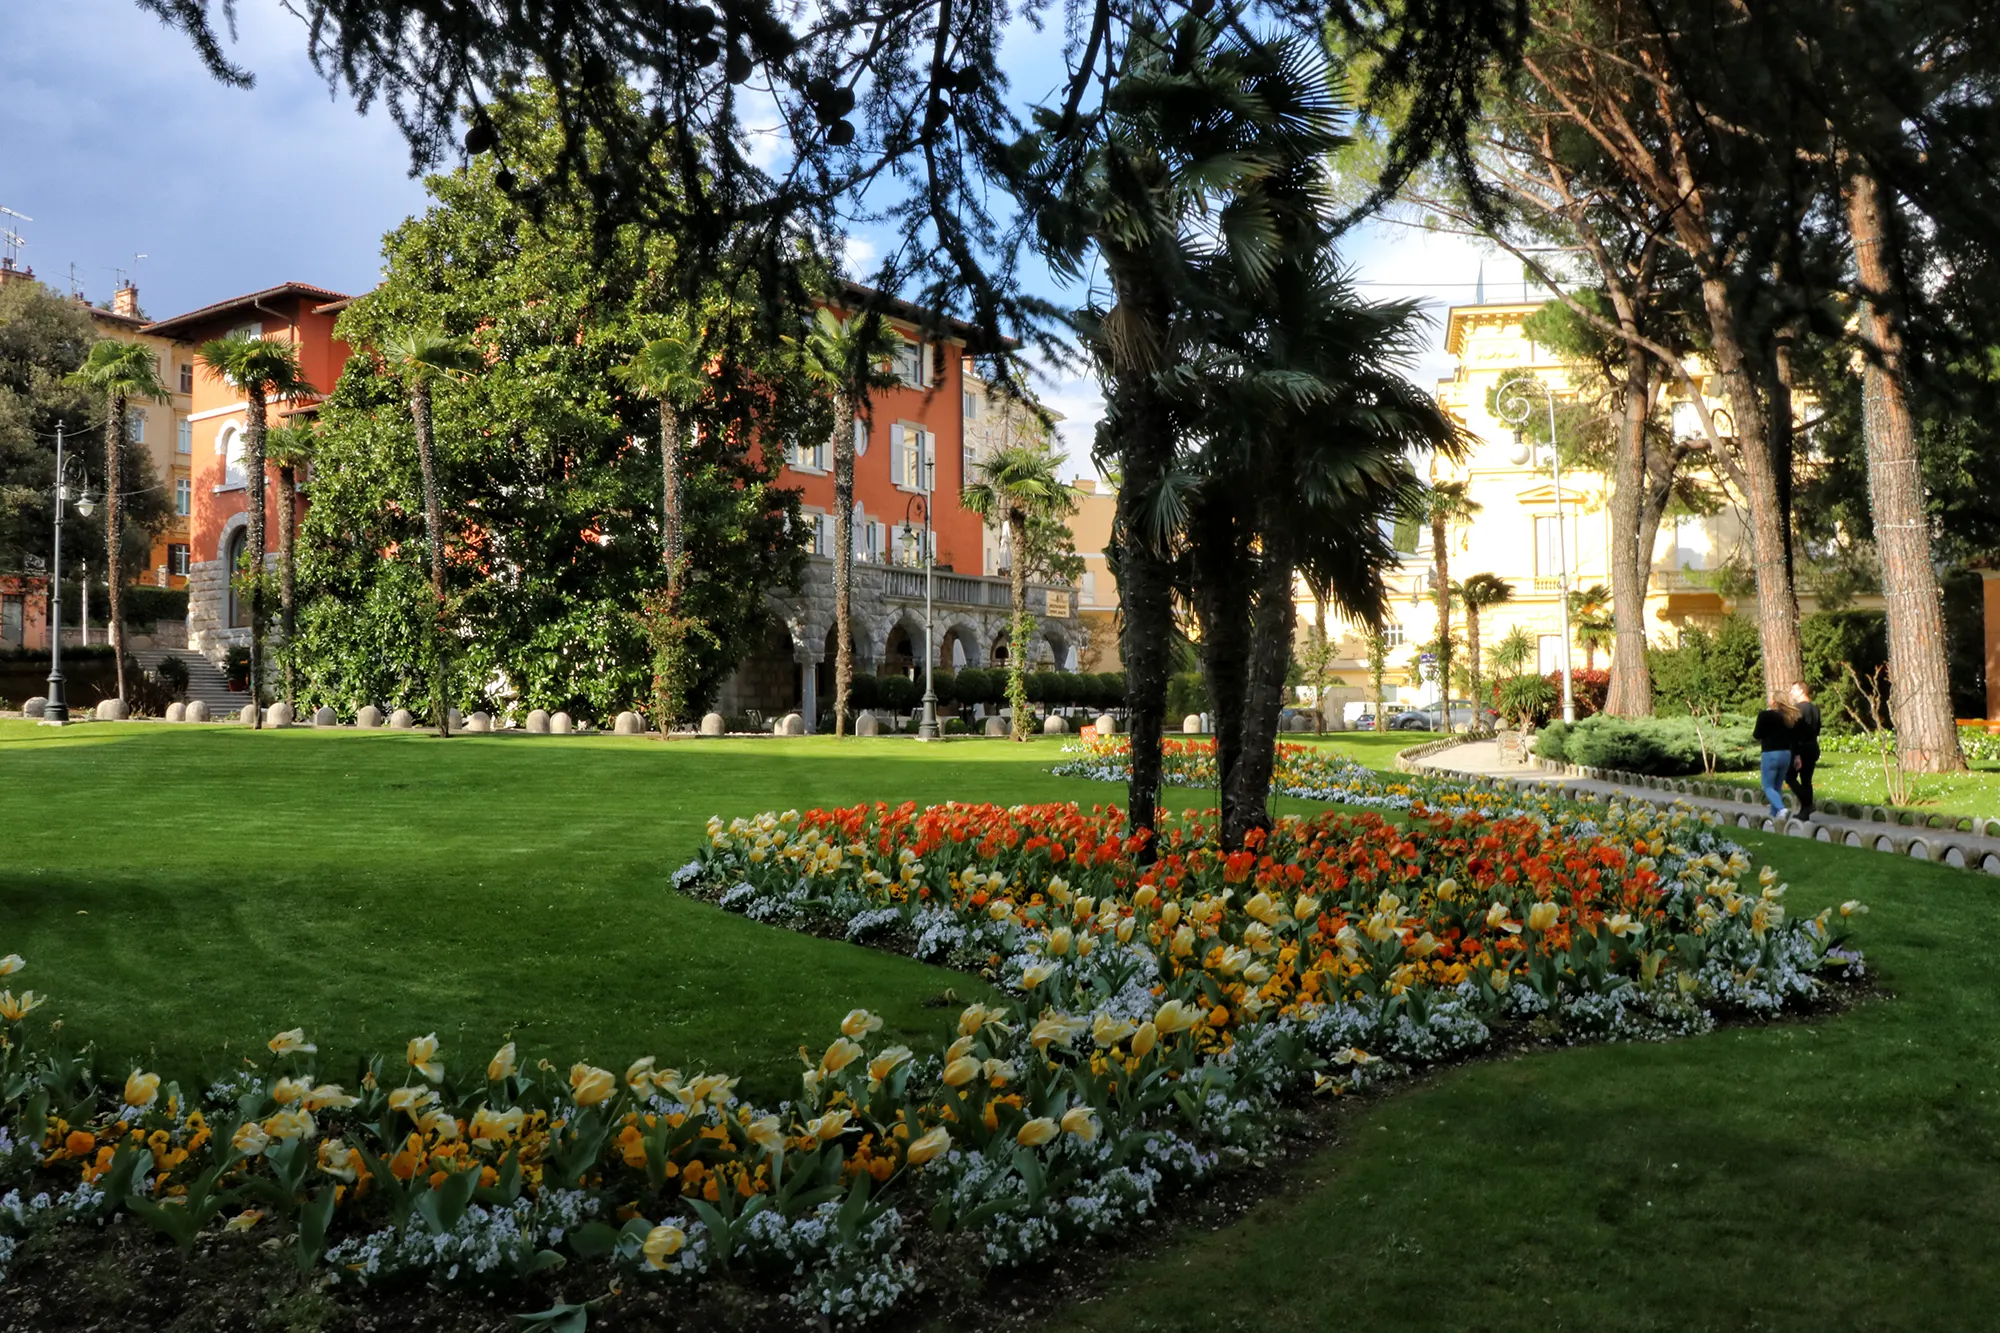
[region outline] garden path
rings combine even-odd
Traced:
[[[1809,822],[1791,818],[1780,823],[1761,814],[1761,801],[1747,807],[1744,802],[1583,777],[1502,760],[1495,740],[1472,741],[1408,761],[1414,766],[1441,772],[1512,779],[1669,806],[1676,802],[1721,815],[1727,823],[1837,844],[1951,863],[1949,854],[1957,848],[1962,866],[2000,876],[2000,837],[1943,829],[1926,829],[1818,814]]]

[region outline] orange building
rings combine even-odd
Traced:
[[[249,484],[244,468],[247,403],[240,391],[198,361],[191,375],[189,485],[188,647],[219,661],[229,646],[248,643],[248,611],[235,594],[229,575],[241,557],[247,536]],[[236,334],[288,342],[296,347],[305,378],[322,396],[331,390],[348,358],[348,347],[334,336],[335,308],[347,299],[340,293],[302,283],[287,283],[223,301],[145,326],[141,333],[173,340],[191,352],[203,342]],[[275,469],[267,467],[262,483],[266,488],[266,565],[273,564],[278,538]],[[273,402],[268,406],[272,425],[297,411],[316,408],[317,397],[298,403]]]

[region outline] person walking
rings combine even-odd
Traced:
[[[1790,772],[1792,761],[1793,730],[1799,716],[1786,693],[1774,690],[1768,696],[1767,707],[1757,715],[1752,736],[1761,746],[1761,786],[1774,820],[1782,821],[1786,816],[1782,787]]]
[[[1790,687],[1790,699],[1796,710],[1797,718],[1793,727],[1792,768],[1787,780],[1799,799],[1798,818],[1809,821],[1814,815],[1813,775],[1820,753],[1821,714],[1804,683],[1796,682]]]

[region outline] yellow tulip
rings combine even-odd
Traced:
[[[1051,955],[1059,957],[1068,953],[1073,940],[1072,931],[1067,927],[1058,927],[1050,932],[1047,941],[1047,952]]]
[[[1047,887],[1048,896],[1052,901],[1060,904],[1071,901],[1072,891],[1066,880],[1059,875],[1051,877]]]
[[[414,1087],[403,1087],[391,1091],[388,1100],[390,1110],[410,1114],[413,1119],[420,1116],[424,1108],[436,1099],[437,1094],[428,1088]]]
[[[1160,1007],[1154,1018],[1154,1024],[1160,1035],[1170,1035],[1193,1028],[1200,1020],[1199,1013],[1188,1009],[1178,1000],[1169,1000]]]
[[[489,1062],[488,1071],[488,1079],[492,1082],[501,1082],[517,1073],[517,1050],[515,1042],[509,1041],[498,1050]]]
[[[302,1105],[309,1112],[350,1109],[358,1104],[359,1098],[345,1093],[341,1085],[318,1085],[304,1095]]]
[[[26,965],[24,960],[19,954],[11,954],[0,958],[0,979],[23,970]]]
[[[1303,922],[1315,919],[1319,913],[1320,903],[1317,897],[1300,895],[1296,900],[1293,906],[1294,919]]]
[[[887,1049],[871,1060],[868,1066],[869,1076],[872,1082],[878,1084],[885,1080],[902,1064],[912,1058],[913,1052],[906,1046],[895,1046]]]
[[[746,1127],[746,1132],[752,1144],[764,1152],[775,1153],[784,1148],[785,1136],[775,1115],[766,1115],[750,1122]]]
[[[705,1102],[719,1108],[725,1105],[733,1093],[738,1079],[722,1075],[700,1074],[682,1086],[677,1095],[690,1107],[698,1106]]]
[[[1552,928],[1557,924],[1560,915],[1558,906],[1554,902],[1542,901],[1533,905],[1529,911],[1527,923],[1530,929],[1540,932],[1544,932]]]
[[[1196,942],[1196,936],[1191,927],[1183,925],[1176,930],[1171,940],[1170,953],[1175,957],[1187,957],[1192,955]]]
[[[685,1234],[677,1225],[665,1224],[651,1228],[641,1247],[648,1267],[657,1270],[664,1269],[669,1259],[680,1251],[686,1240]]]
[[[1031,1031],[1029,1040],[1037,1049],[1045,1052],[1048,1045],[1052,1043],[1067,1046],[1083,1026],[1082,1021],[1058,1014],[1050,1014],[1039,1020]]]
[[[10,991],[0,990],[0,1017],[10,1022],[20,1022],[29,1013],[44,1003],[45,997],[37,997],[32,990],[24,991],[18,998]]]
[[[1275,926],[1281,919],[1280,911],[1268,893],[1260,891],[1252,896],[1243,906],[1244,912],[1254,920],[1268,927]]]
[[[311,1091],[313,1085],[309,1079],[285,1077],[276,1081],[271,1090],[272,1099],[281,1107],[289,1105],[297,1101]]]
[[[482,1105],[474,1114],[471,1124],[471,1137],[476,1141],[502,1142],[517,1134],[525,1121],[525,1112],[520,1108],[510,1108],[504,1111],[497,1111]]]
[[[1275,949],[1276,945],[1272,929],[1261,922],[1253,922],[1245,931],[1244,944],[1255,953],[1267,953]]]
[[[643,1095],[652,1089],[655,1073],[656,1057],[646,1056],[629,1065],[624,1077],[625,1084],[635,1092]]]
[[[961,1036],[952,1043],[945,1054],[945,1062],[949,1063],[969,1054],[975,1043],[975,1039],[970,1036]]]
[[[1142,885],[1132,896],[1131,901],[1134,908],[1141,911],[1148,910],[1158,898],[1158,894],[1155,888],[1150,885]]]
[[[1005,1014],[1001,1009],[987,1006],[982,1003],[973,1003],[962,1012],[959,1024],[960,1035],[973,1036],[988,1025],[999,1021]]]
[[[1119,944],[1129,944],[1133,936],[1136,925],[1136,917],[1124,917],[1119,921],[1115,933]]]
[[[128,1077],[124,1090],[124,1100],[128,1106],[138,1108],[148,1107],[157,1100],[160,1079],[157,1074],[147,1073],[135,1069]]]
[[[273,1141],[285,1141],[293,1139],[309,1140],[316,1135],[317,1127],[312,1117],[302,1110],[293,1108],[280,1111],[263,1121],[263,1130]]]
[[[1106,1010],[1097,1012],[1092,1025],[1092,1034],[1095,1044],[1100,1047],[1108,1047],[1116,1045],[1134,1034],[1136,1027],[1131,1021],[1116,1017]]]
[[[1061,1131],[1057,1121],[1047,1117],[1039,1117],[1028,1121],[1017,1131],[1016,1138],[1019,1145],[1032,1148],[1044,1145],[1056,1138]]]
[[[408,1064],[431,1083],[436,1084],[442,1081],[444,1074],[443,1064],[437,1059],[439,1048],[438,1039],[434,1033],[424,1037],[414,1038],[408,1043],[407,1052]]]
[[[247,1232],[262,1220],[263,1215],[261,1211],[254,1209],[247,1209],[228,1220],[223,1229],[225,1234]]]
[[[919,1167],[939,1157],[949,1150],[951,1140],[948,1131],[942,1126],[938,1126],[911,1142],[906,1153],[906,1161],[910,1166]]]
[[[1272,974],[1269,967],[1260,962],[1252,964],[1244,969],[1242,974],[1245,981],[1254,986],[1261,986],[1270,979]]]
[[[1036,963],[1028,965],[1024,970],[1021,983],[1024,989],[1032,989],[1039,985],[1055,972],[1054,965],[1043,963]]]
[[[821,1065],[826,1073],[837,1073],[865,1054],[863,1048],[853,1041],[841,1036],[831,1044],[822,1058]]]
[[[275,1035],[267,1044],[272,1053],[280,1056],[298,1053],[316,1053],[316,1045],[307,1042],[302,1028],[295,1028]]]
[[[1510,933],[1519,933],[1521,929],[1520,924],[1511,920],[1508,909],[1505,904],[1496,901],[1490,908],[1485,919],[1489,929],[1501,930]]]
[[[1620,912],[1610,917],[1607,922],[1607,928],[1612,935],[1623,937],[1637,935],[1642,928],[1629,914]]]
[[[331,1177],[352,1184],[358,1178],[360,1163],[359,1154],[339,1140],[327,1140],[320,1145],[318,1156],[320,1170]]]
[[[1142,1057],[1149,1053],[1158,1040],[1158,1029],[1151,1020],[1139,1025],[1132,1038],[1130,1045],[1131,1052],[1136,1057]]]
[[[1082,1106],[1070,1108],[1062,1118],[1060,1124],[1061,1129],[1087,1143],[1093,1141],[1099,1131],[1099,1125],[1090,1108]]]
[[[434,1136],[441,1142],[455,1142],[461,1137],[461,1126],[455,1118],[441,1108],[433,1108],[418,1120],[418,1127],[426,1133]]]
[[[806,1132],[823,1143],[833,1140],[845,1132],[851,1117],[847,1109],[836,1109],[828,1111],[806,1125]]]
[[[271,1138],[257,1122],[247,1122],[236,1131],[231,1140],[233,1149],[251,1157],[260,1155],[270,1146]]]
[[[1163,929],[1172,930],[1180,918],[1181,910],[1178,901],[1169,901],[1161,911],[1159,915],[1159,920]]]
[[[1839,910],[1841,915],[1846,918],[1868,913],[1868,908],[1858,900],[1848,900],[1841,905]]]
[[[997,1089],[1004,1087],[1018,1076],[1018,1071],[1012,1062],[997,1058],[990,1058],[984,1062],[981,1072],[992,1087]]]
[[[959,1087],[969,1082],[978,1075],[982,1063],[968,1054],[948,1063],[942,1073],[941,1080],[947,1087]]]
[[[569,1077],[574,1099],[579,1107],[592,1107],[609,1100],[616,1092],[618,1084],[610,1071],[580,1063],[573,1064]]]
[[[841,1029],[843,1035],[852,1038],[859,1038],[879,1030],[883,1024],[883,1020],[862,1007],[851,1011],[842,1022]]]

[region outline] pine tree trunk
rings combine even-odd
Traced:
[[[1449,708],[1451,690],[1450,675],[1451,656],[1450,633],[1451,628],[1448,541],[1448,525],[1443,515],[1434,515],[1431,520],[1435,581],[1435,594],[1438,622],[1436,666],[1443,709],[1440,723],[1447,734],[1452,730]]]
[[[435,459],[431,397],[428,384],[418,371],[410,386],[411,409],[422,482],[425,522],[433,600],[434,720],[440,737],[450,737],[450,716],[449,691],[450,667],[447,647],[445,533]]]
[[[1646,433],[1652,405],[1653,367],[1647,352],[1628,344],[1625,355],[1626,379],[1609,503],[1611,534],[1610,567],[1614,631],[1613,654],[1605,713],[1620,717],[1643,717],[1653,713],[1652,689],[1646,650],[1645,605],[1649,583],[1653,541],[1646,531],[1642,512],[1649,492]]]
[[[1718,369],[1725,385],[1736,431],[1735,450],[1750,511],[1752,565],[1756,580],[1757,615],[1766,692],[1782,691],[1803,678],[1798,608],[1790,576],[1790,535],[1783,515],[1771,436],[1754,375],[1747,361],[1724,278],[1712,275],[1703,277],[1701,289]]]
[[[668,570],[671,584],[681,551],[682,535],[681,466],[681,427],[678,415],[666,399],[662,398],[660,407],[663,498],[662,531],[663,564]]]
[[[296,715],[297,705],[293,643],[295,627],[295,517],[296,473],[292,464],[282,464],[278,467],[280,588],[281,637],[286,701]]]
[[[246,498],[249,506],[246,548],[250,565],[249,578],[250,624],[248,674],[254,728],[262,728],[263,675],[264,587],[266,532],[266,436],[268,421],[264,384],[246,385]]]
[[[106,450],[105,477],[105,526],[107,541],[108,640],[113,649],[116,677],[117,697],[123,702],[127,697],[123,608],[122,546],[122,519],[123,461],[127,423],[128,399],[120,393],[108,396],[105,428]]]
[[[1918,444],[1905,386],[1906,363],[1897,309],[1888,212],[1875,176],[1864,166],[1850,178],[1846,202],[1852,242],[1865,301],[1861,313],[1862,340],[1868,353],[1864,368],[1864,430],[1871,510],[1880,559],[1886,612],[1892,714],[1899,760],[1906,771],[1941,772],[1965,769],[1952,707],[1939,588],[1933,563]]]
[[[851,612],[851,591],[853,567],[853,508],[855,461],[855,399],[843,395],[836,416],[837,426],[833,452],[834,496],[834,565],[833,572],[836,628],[835,694],[834,703],[836,737],[845,737],[853,672],[853,646]]]
[[[1027,534],[1025,511],[1011,507],[1008,513],[1009,536],[1013,547],[1009,570],[1011,616],[1007,691],[1013,711],[1010,735],[1014,741],[1027,741],[1031,735],[1025,686],[1030,622],[1027,607],[1026,569]]]

